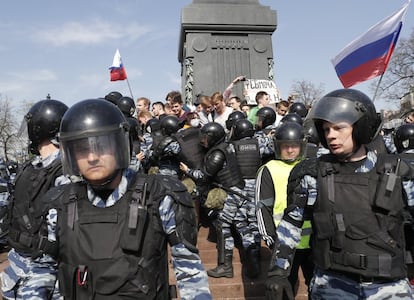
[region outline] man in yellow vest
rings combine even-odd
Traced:
[[[256,178],[256,193],[255,197],[258,226],[262,238],[266,243],[268,247],[273,248],[276,239],[276,228],[281,220],[283,215],[284,210],[287,206],[287,185],[290,172],[296,164],[305,157],[306,147],[306,140],[304,136],[304,128],[299,124],[295,122],[287,122],[282,124],[277,128],[273,139],[276,159],[268,162],[259,169]],[[302,227],[302,238],[296,251],[290,275],[288,279],[292,287],[292,291],[297,291],[298,283],[298,272],[300,266],[306,282],[308,287],[313,274],[313,266],[309,244],[309,240],[311,232],[311,224],[307,220]]]

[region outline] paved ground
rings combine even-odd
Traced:
[[[244,299],[251,300],[260,300],[265,299],[264,294],[264,281],[266,278],[266,271],[271,254],[270,250],[262,243],[261,253],[262,267],[262,273],[260,277],[255,279],[248,278],[244,273],[243,267],[237,248],[233,252],[233,258],[234,278],[213,278],[209,277],[210,288],[214,299],[223,300],[240,300]],[[216,266],[217,258],[216,244],[208,241],[207,239],[208,229],[204,228],[201,228],[199,233],[198,242],[198,247],[201,259],[206,269],[214,268]],[[307,293],[302,275],[300,274],[301,283],[295,300],[307,300]],[[175,284],[174,275],[171,267],[170,269],[170,275],[171,283]]]

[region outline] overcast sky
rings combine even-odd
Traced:
[[[126,81],[110,82],[108,68],[111,64],[115,50],[119,48],[128,76],[134,97],[146,96],[153,101],[164,100],[166,93],[180,88],[180,65],[178,61],[178,52],[181,9],[193,2],[189,0],[82,0],[64,1],[42,0],[32,1],[15,0],[3,2],[0,12],[0,57],[2,69],[0,73],[0,95],[13,101],[17,106],[24,101],[37,101],[45,98],[47,94],[70,105],[84,99],[100,97],[114,90],[130,95]],[[275,81],[281,92],[282,99],[290,93],[293,82],[300,80],[308,80],[318,85],[323,83],[326,92],[342,87],[330,61],[343,47],[372,26],[401,7],[405,0],[348,0],[344,1],[320,0],[307,1],[289,0],[259,0],[261,4],[277,11],[278,26],[273,35],[273,46],[275,65]],[[408,38],[414,27],[414,9],[411,3],[399,38]],[[369,88],[370,81],[353,87],[370,94]],[[396,107],[377,102],[377,108]]]

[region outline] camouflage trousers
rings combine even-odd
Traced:
[[[336,299],[363,300],[403,299],[408,300],[412,300],[414,297],[408,279],[403,279],[390,282],[357,282],[339,274],[316,270],[311,282],[310,287],[311,299],[320,300],[338,300]]]
[[[255,195],[255,182],[254,178],[249,180],[245,180],[245,186],[243,190],[235,187],[231,188],[235,191],[245,196],[244,198],[236,194],[228,192],[228,194],[223,208],[220,212],[219,217],[222,227],[222,231],[225,241],[225,250],[231,250],[234,248],[234,239],[231,233],[231,225],[234,224],[236,229],[242,240],[243,247],[246,248],[255,243],[260,243],[260,235],[258,229],[257,220],[255,210],[255,203],[254,199]]]
[[[57,272],[56,265],[53,260],[46,256],[33,260],[31,258],[20,255],[13,249],[8,253],[9,265],[1,274],[1,285],[3,299],[29,299],[34,300],[55,299],[63,299],[58,290],[57,281]]]

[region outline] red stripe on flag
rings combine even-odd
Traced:
[[[114,81],[123,80],[127,79],[127,75],[125,70],[124,67],[120,67],[122,68],[112,68],[110,72],[110,81]]]
[[[387,62],[386,60],[387,56],[383,56],[370,61],[366,63],[362,64],[348,72],[339,77],[340,80],[345,88],[348,88],[354,85],[365,81],[375,77],[381,75],[385,72],[387,66]]]

